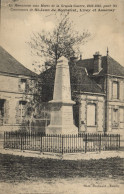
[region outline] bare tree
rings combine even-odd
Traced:
[[[57,26],[54,28],[52,32],[49,32],[47,33],[43,31],[41,33],[33,34],[33,35],[30,42],[29,43],[31,47],[32,51],[32,53],[40,57],[40,59],[44,58],[46,62],[45,62],[43,66],[44,66],[46,70],[48,67],[56,65],[58,58],[61,58],[59,57],[64,56],[69,59],[75,55],[76,52],[76,54],[78,53],[79,55],[79,46],[85,43],[90,35],[91,34],[87,31],[85,31],[81,34],[73,29],[73,23],[69,18],[69,14],[65,14],[61,16],[61,19],[59,19]]]

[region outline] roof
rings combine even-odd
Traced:
[[[25,67],[12,56],[4,49],[0,46],[0,72],[9,74],[20,75],[28,76],[33,77],[31,76],[35,77],[36,75],[35,73]]]
[[[82,92],[96,93],[103,94],[103,92],[100,86],[90,77],[89,76],[87,73],[87,72],[86,68],[78,68],[75,70],[75,74],[72,76],[71,74],[71,86],[73,91]],[[71,73],[72,75],[72,72]]]
[[[98,76],[104,76],[107,74],[117,76],[124,76],[124,67],[122,66],[110,56],[102,56],[101,58],[101,62],[102,70],[97,74],[93,76],[94,66],[94,58],[87,59],[76,61],[71,60],[69,63],[70,71],[70,75],[71,87],[72,93],[75,91],[83,93],[89,92],[87,93],[101,94],[105,94],[104,87],[103,89],[102,84],[99,83],[97,79],[94,79]],[[47,70],[40,75],[42,78],[44,98],[43,101],[44,99],[48,100],[50,100],[52,99],[54,84],[56,67],[52,67],[51,68]]]
[[[76,70],[74,67],[74,69],[70,67],[70,74],[71,90],[72,94],[73,92],[84,93],[86,92],[91,93],[104,94],[104,93],[100,87],[93,79],[88,76],[85,68],[76,67]],[[47,101],[52,100],[53,96],[54,84],[56,68],[55,67],[51,67],[51,68],[47,70],[41,74],[40,73],[40,77],[42,77],[42,99],[43,101]]]
[[[101,58],[101,65],[103,69],[102,68],[101,73],[100,71],[98,75],[97,73],[97,77],[99,74],[99,76],[103,76],[107,74],[111,75],[120,76],[124,76],[124,67],[121,65],[111,57],[109,56],[104,56],[102,57]],[[93,58],[89,58],[91,59],[80,60],[77,62],[77,66],[82,67],[88,68],[87,69],[88,73],[91,75],[93,72]]]

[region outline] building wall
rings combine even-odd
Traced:
[[[108,78],[108,88],[107,105],[108,105],[106,111],[108,112],[107,117],[108,124],[107,127],[107,132],[110,133],[117,133],[124,137],[124,78],[120,77],[110,76]],[[116,83],[118,83],[118,97],[116,98],[114,98],[113,93],[114,88],[113,87],[113,82]]]
[[[0,87],[0,91],[15,92],[19,92],[19,78],[17,77],[13,77],[2,75],[0,75],[0,83],[2,83]]]
[[[19,101],[28,101],[29,97],[30,99],[31,94],[27,92],[27,87],[31,81],[32,80],[28,77],[24,76],[16,76],[4,75],[0,75],[0,83],[2,83],[0,87],[0,101],[3,101],[4,99],[4,105],[3,110],[4,108],[2,115],[0,115],[0,121],[1,119],[0,128],[0,132],[7,131],[16,130],[20,128],[21,123],[19,122],[18,121],[18,117]],[[21,79],[24,82],[26,81],[26,84],[24,83],[21,83]],[[24,87],[25,85],[25,89]]]
[[[92,95],[88,95],[82,94],[81,96],[81,100],[79,108],[79,132],[93,132],[91,133],[100,132],[104,132],[104,109],[105,105],[104,100],[104,96]],[[90,106],[94,105],[95,107],[95,114],[94,116],[94,113],[88,111],[88,105]],[[89,124],[87,123],[91,120],[89,119],[93,120],[93,117],[95,116],[95,119],[94,121],[90,121],[92,122]],[[93,122],[94,122],[93,126],[92,123]]]

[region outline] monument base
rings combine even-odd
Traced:
[[[78,128],[74,125],[66,126],[68,125],[63,126],[65,125],[61,126],[62,125],[58,126],[60,125],[56,126],[58,125],[53,126],[55,125],[48,125],[50,126],[46,127],[46,134],[58,134],[65,135],[63,134],[68,135],[66,134],[73,135],[71,134],[75,135],[78,134]]]

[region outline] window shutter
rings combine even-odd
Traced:
[[[16,124],[19,124],[20,123],[19,110],[19,102],[17,102],[16,107],[16,117],[15,115],[16,119]]]
[[[87,107],[87,126],[95,126],[96,124],[96,104],[88,104]]]
[[[7,124],[9,123],[9,102],[10,101],[6,100],[4,106],[4,123]]]
[[[119,99],[119,83],[117,81],[113,81],[113,98],[115,99]]]
[[[124,121],[124,108],[120,108],[120,122],[123,123]]]
[[[25,79],[21,79],[23,78],[19,79],[18,83],[18,87],[20,92],[26,92],[27,86],[26,88],[27,82],[27,80]]]
[[[21,79],[18,79],[18,89],[21,93]]]
[[[26,92],[29,93],[30,91],[30,80],[28,78],[26,81]]]

